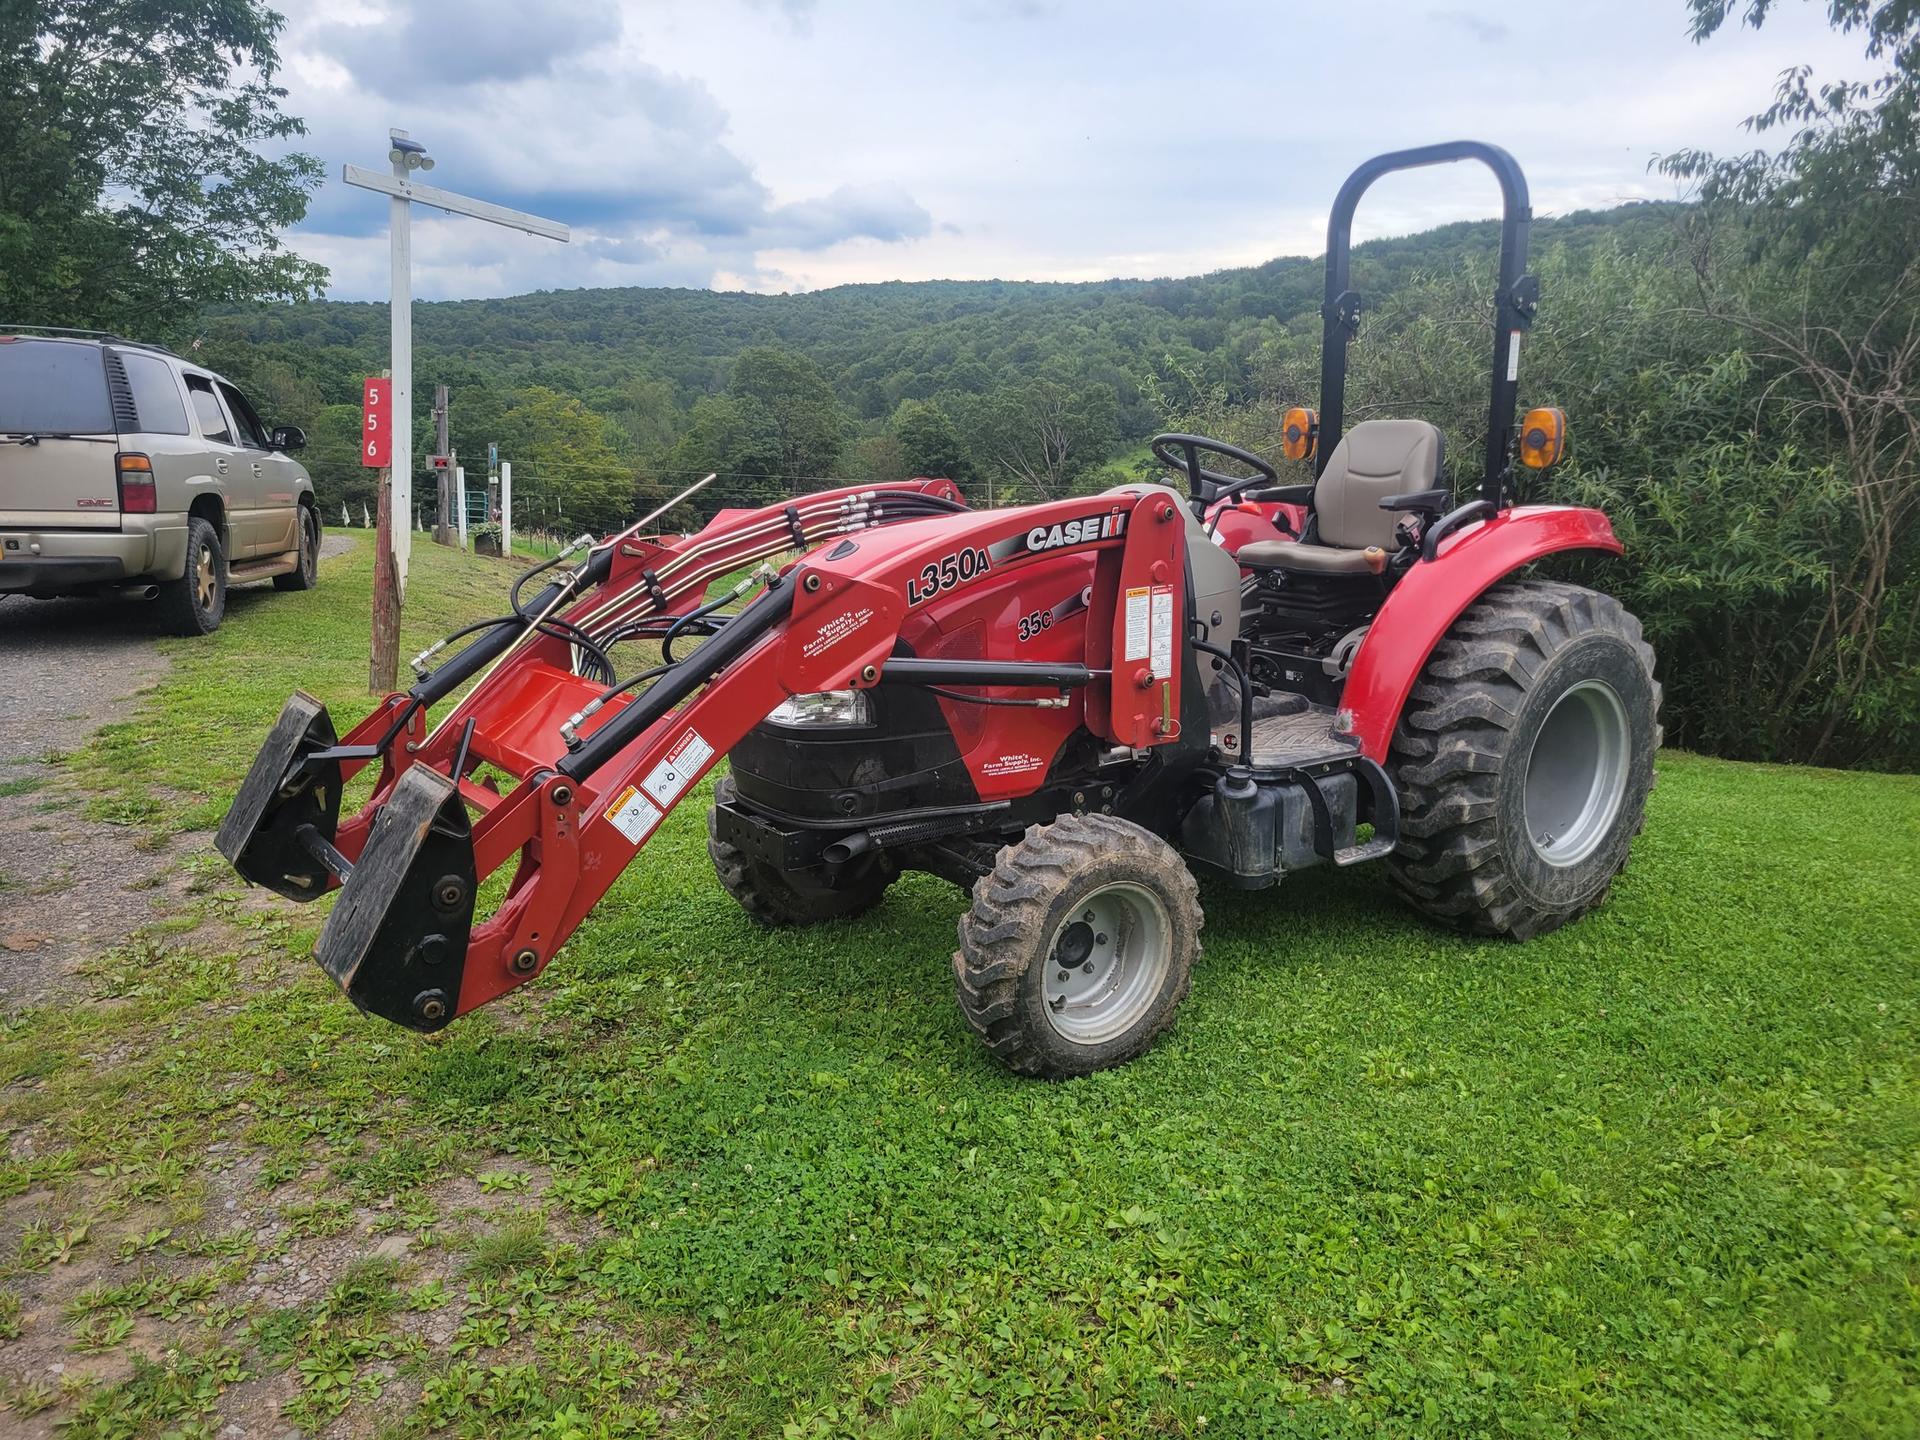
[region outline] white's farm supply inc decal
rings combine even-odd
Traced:
[[[871,608],[863,606],[858,609],[844,612],[821,626],[813,638],[800,647],[803,658],[810,660],[823,653],[866,626],[874,614]]]
[[[1024,774],[1043,768],[1047,762],[1043,757],[1024,752],[1002,755],[986,762],[981,768],[981,774],[991,777],[1001,777]]]

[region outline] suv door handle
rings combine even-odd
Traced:
[[[251,465],[252,472],[257,476],[262,475],[262,463],[255,461]]]
[[[229,462],[224,457],[216,457],[214,460],[214,465],[217,470],[222,473],[226,473],[229,467]]]

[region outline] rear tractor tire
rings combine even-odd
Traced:
[[[1105,815],[1066,815],[1049,824],[1030,827],[1022,839],[1001,849],[994,869],[974,885],[972,906],[959,925],[960,948],[952,957],[959,1005],[968,1023],[1004,1065],[1019,1074],[1049,1078],[1077,1077],[1137,1058],[1168,1028],[1189,987],[1203,920],[1194,877],[1173,847],[1137,825]]]
[[[1661,733],[1658,718],[1661,690],[1639,621],[1610,596],[1580,587],[1537,579],[1497,584],[1460,616],[1433,651],[1404,708],[1388,762],[1401,796],[1403,838],[1389,865],[1396,886],[1416,910],[1471,933],[1528,939],[1577,919],[1604,899],[1643,823]]]
[[[884,855],[873,855],[854,862],[858,867],[831,885],[805,872],[785,872],[751,857],[719,837],[718,805],[709,809],[709,854],[722,886],[751,918],[769,928],[794,928],[855,917],[876,906],[898,873]],[[730,776],[719,781],[715,792],[720,803],[732,803],[737,792]]]

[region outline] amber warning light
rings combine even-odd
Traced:
[[[1318,420],[1317,413],[1311,408],[1295,406],[1286,411],[1283,420],[1283,453],[1287,459],[1300,460],[1310,458],[1314,453],[1317,441]]]
[[[1554,407],[1540,407],[1528,411],[1522,420],[1519,432],[1519,458],[1524,467],[1539,470],[1555,465],[1563,456],[1567,437],[1567,422],[1563,411]]]

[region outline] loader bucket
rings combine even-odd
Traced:
[[[296,901],[315,901],[330,887],[330,873],[303,832],[310,832],[331,845],[337,831],[343,781],[337,760],[308,761],[313,754],[334,748],[337,735],[324,704],[298,690],[287,700],[217,832],[215,845],[244,878]]]
[[[361,1010],[426,1033],[443,1028],[454,1016],[467,956],[475,902],[476,870],[469,816],[453,779],[417,764],[404,771],[378,813],[361,854],[346,875],[341,893],[316,942],[315,955],[322,967]]]

